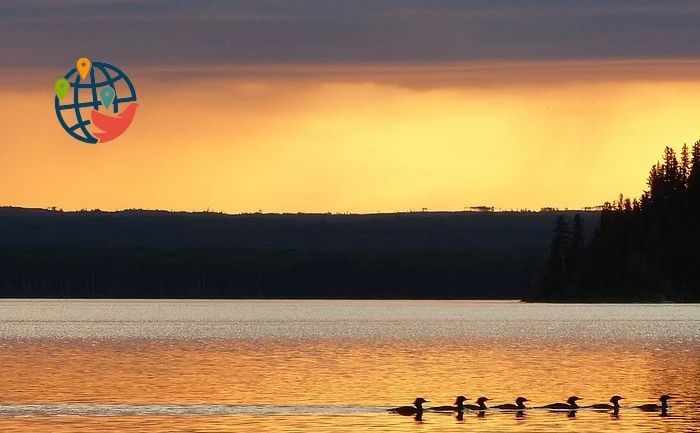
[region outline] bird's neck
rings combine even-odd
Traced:
[[[481,401],[482,402],[478,402],[478,404],[481,410],[482,409],[487,409],[486,404],[485,406],[485,402]]]

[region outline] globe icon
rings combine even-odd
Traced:
[[[130,125],[137,104],[126,105],[137,100],[135,88],[127,75],[117,67],[107,63],[95,61],[91,63],[89,72],[83,80],[75,67],[63,76],[70,86],[63,98],[55,96],[55,110],[58,121],[66,132],[74,138],[82,142],[92,144],[111,140],[122,133]],[[113,101],[105,104],[100,96],[106,86],[113,90]],[[118,114],[125,109],[131,108],[128,119],[124,119],[124,113]],[[117,129],[106,134],[99,129]]]

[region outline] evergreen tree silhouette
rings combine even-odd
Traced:
[[[556,220],[553,229],[553,237],[550,244],[550,248],[546,271],[536,288],[534,298],[546,300],[556,300],[564,296],[564,292],[566,289],[568,272],[567,267],[569,259],[570,249],[570,236],[569,227],[564,216],[560,214]]]
[[[690,211],[697,222],[697,217],[700,216],[700,140],[693,145],[690,166],[688,173],[687,186],[687,193]]]

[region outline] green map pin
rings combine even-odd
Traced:
[[[55,84],[55,89],[56,93],[59,98],[59,99],[63,99],[66,95],[70,87],[69,81],[64,78],[60,78],[62,79],[57,80]]]

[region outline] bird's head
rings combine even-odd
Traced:
[[[468,400],[470,400],[467,397],[463,396],[458,396],[456,399],[455,405],[460,405],[458,404],[463,403]]]

